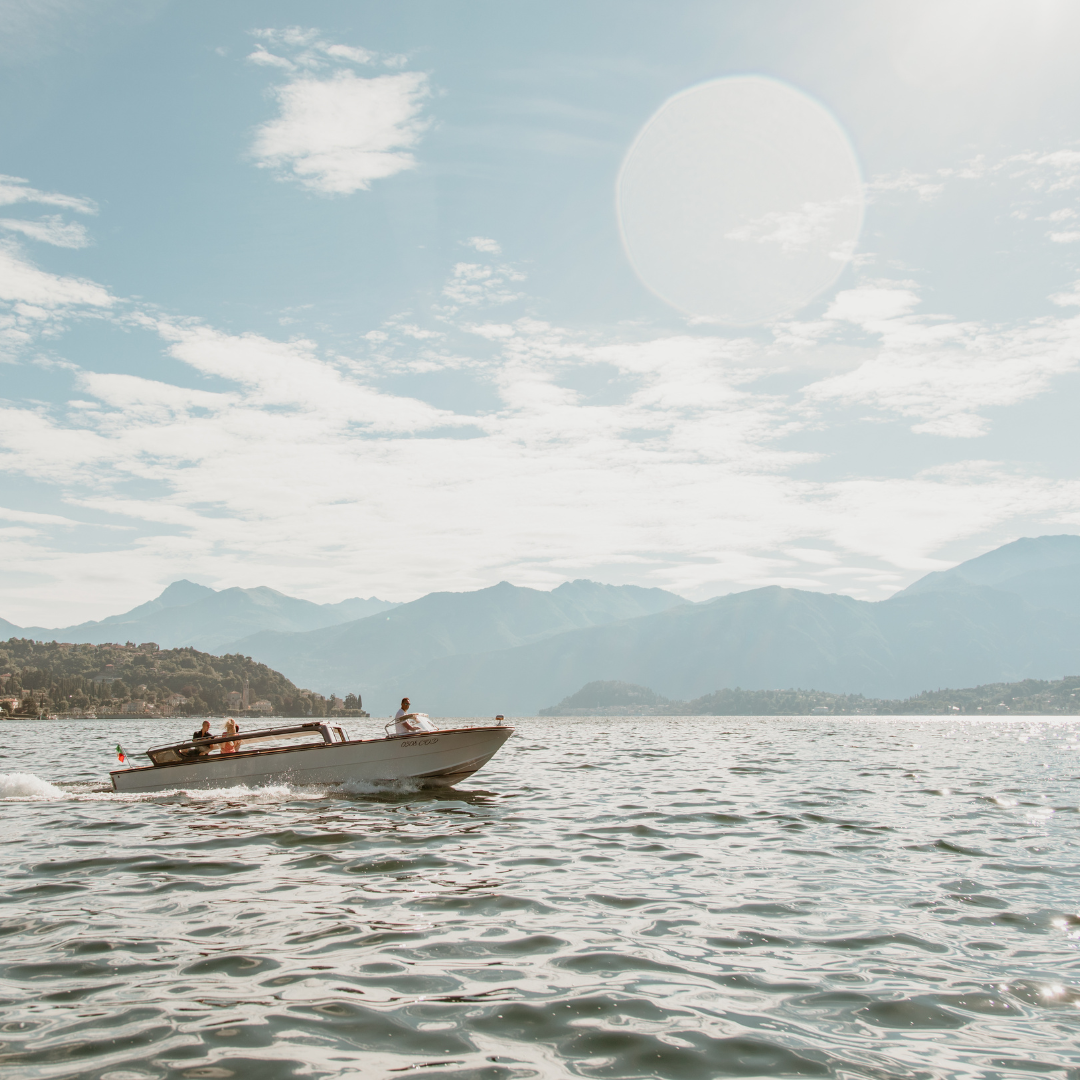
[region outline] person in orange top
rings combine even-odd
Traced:
[[[238,727],[232,718],[227,718],[225,726],[221,735],[234,735],[239,733]],[[223,754],[236,752],[239,748],[239,741],[233,741],[220,744],[220,752]]]

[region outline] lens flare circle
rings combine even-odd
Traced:
[[[685,313],[729,325],[745,326],[769,321],[801,307],[835,281],[851,257],[863,223],[864,195],[859,162],[844,129],[825,107],[802,92],[778,80],[761,76],[732,76],[698,84],[668,99],[643,127],[625,157],[617,182],[617,213],[626,254],[642,282],[660,298]]]

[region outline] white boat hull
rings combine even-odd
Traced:
[[[443,730],[412,735],[227,754],[214,754],[181,763],[117,770],[110,773],[114,789],[125,794],[241,786],[255,787],[286,783],[297,785],[337,785],[350,782],[385,783],[410,780],[426,787],[446,787],[462,781],[483,766],[508,739],[515,729],[507,726]]]

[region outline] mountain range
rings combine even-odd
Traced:
[[[305,633],[263,632],[232,643],[229,650],[257,657],[272,667],[293,672],[303,686],[326,687],[334,693],[359,692],[381,712],[393,707],[429,666],[442,664],[450,668],[474,654],[516,656],[520,649],[579,630],[631,621],[688,604],[684,599],[665,590],[628,585],[612,586],[578,579],[548,591],[513,586],[506,582],[473,592],[431,594],[382,614],[354,622]],[[451,697],[458,715],[470,715],[468,691]],[[445,715],[449,712],[440,695],[430,708]],[[422,699],[429,704],[435,699],[429,693]]]
[[[192,646],[208,652],[219,652],[228,642],[260,630],[307,631],[364,618],[397,606],[373,597],[368,599],[352,598],[333,604],[319,604],[289,596],[267,587],[216,590],[183,579],[168,586],[158,597],[123,614],[61,628],[19,627],[0,618],[0,633],[11,636],[95,644],[132,640],[137,643],[152,641],[165,649]]]
[[[887,600],[869,603],[846,596],[772,587],[731,594],[697,605],[655,589],[652,610],[628,610],[628,599],[645,600],[630,589],[572,581],[547,594],[502,584],[473,593],[437,593],[360,622],[297,635],[265,632],[234,643],[232,647],[325,692],[362,691],[371,710],[389,713],[406,692],[416,706],[437,715],[531,714],[594,680],[615,680],[644,685],[671,699],[693,699],[725,687],[752,689],[799,687],[888,699],[905,698],[926,690],[1037,678],[1056,679],[1080,670],[1080,607],[1067,585],[1080,579],[1080,537],[1066,535],[1019,540],[944,572],[930,574]],[[577,620],[569,626],[561,611],[574,598]],[[592,596],[592,612],[580,600]]]
[[[463,593],[437,592],[399,606],[372,598],[318,606],[265,588],[214,590],[180,581],[132,612],[60,631],[0,625],[7,634],[95,642],[128,638],[249,656],[322,693],[360,692],[372,713],[390,713],[403,694],[432,715],[530,714],[596,680],[641,684],[666,697],[687,700],[733,686],[751,690],[797,687],[879,698],[904,698],[931,689],[1034,679],[1059,679],[1080,670],[1080,536],[1023,538],[945,571],[931,573],[887,600],[870,602],[839,595],[767,586],[695,604],[665,590],[572,581],[548,592],[502,584]]]

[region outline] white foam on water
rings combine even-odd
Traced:
[[[68,793],[31,773],[16,772],[0,774],[0,799],[7,800],[40,801],[52,801],[68,798]]]
[[[225,786],[210,788],[175,788],[146,792],[116,792],[110,789],[77,788],[62,795],[79,801],[137,803],[182,798],[200,802],[227,801],[233,802],[242,801],[258,803],[280,803],[295,799],[312,800],[325,798],[334,790],[322,787],[294,787],[287,784],[277,784],[251,787],[245,785]]]
[[[141,793],[123,793],[86,784],[77,785],[70,790],[64,790],[30,773],[0,773],[0,800],[23,801],[54,801],[62,799],[91,802],[141,802],[180,796],[197,801],[239,800],[255,802],[279,803],[294,799],[321,800],[338,794],[355,795],[409,795],[421,790],[421,781],[404,779],[379,783],[357,780],[335,785],[292,786],[286,783],[251,787],[244,785],[185,789],[181,788]]]
[[[422,787],[422,781],[410,779],[400,779],[392,781],[376,782],[360,780],[346,781],[335,787],[335,791],[346,794],[399,794],[403,795],[417,793]]]
[[[194,800],[245,799],[278,802],[292,798],[324,798],[326,794],[325,790],[320,788],[295,788],[287,784],[270,785],[250,787],[245,785],[227,786],[207,788],[180,789],[167,792],[155,792],[156,796],[181,794]]]

